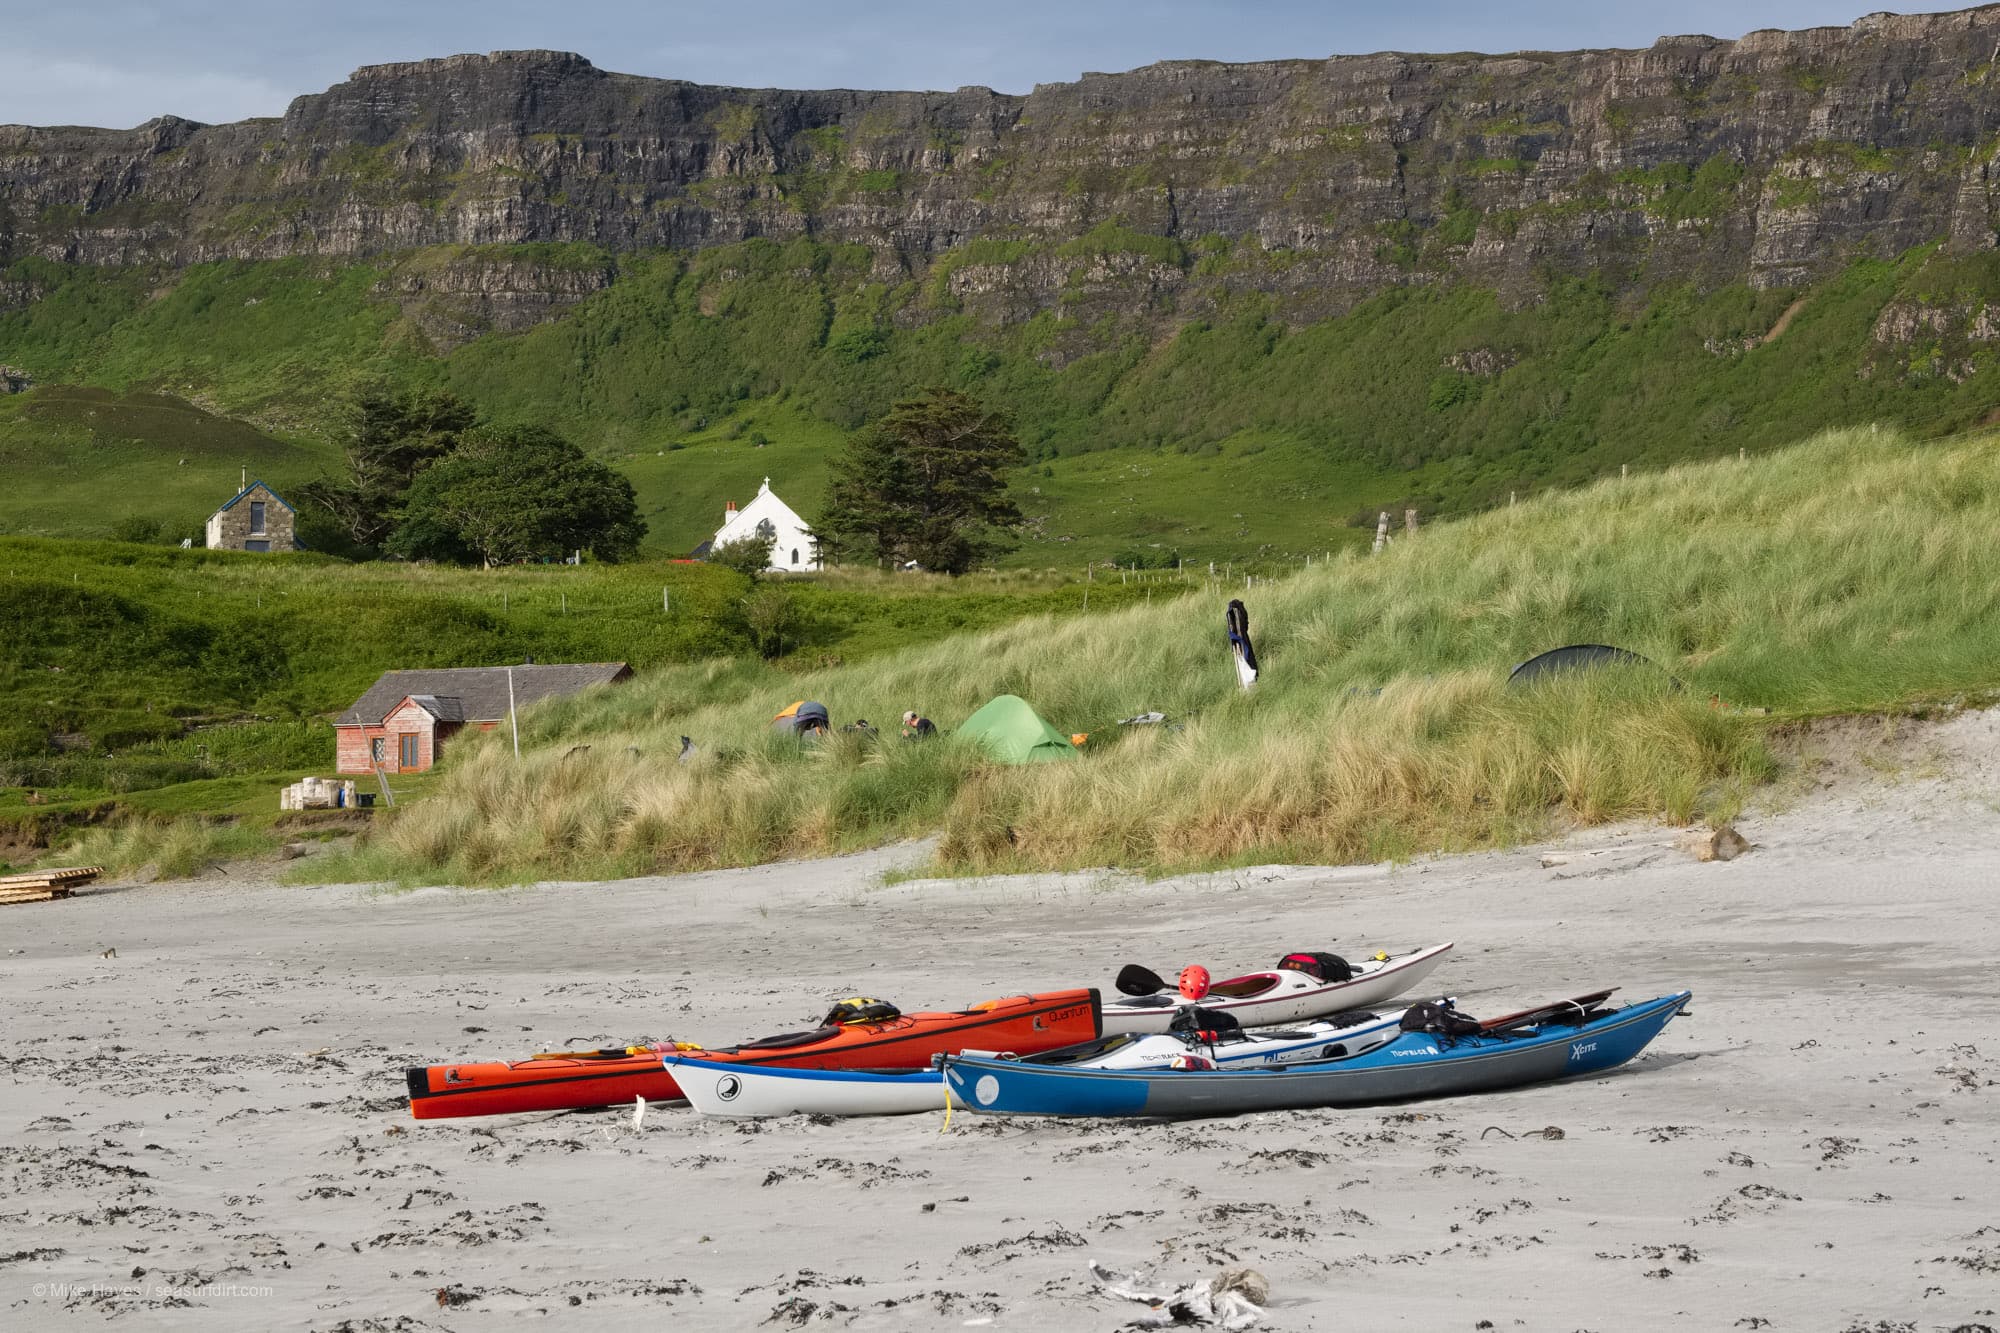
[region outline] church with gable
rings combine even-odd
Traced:
[[[766,477],[754,498],[739,511],[734,501],[727,502],[724,522],[701,554],[741,540],[765,541],[771,544],[770,572],[816,572],[822,568],[814,536],[805,521],[771,490],[770,479]]]

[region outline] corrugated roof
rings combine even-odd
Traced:
[[[428,696],[441,705],[448,700],[458,702],[460,716],[452,719],[432,710],[442,721],[497,721],[506,717],[508,705],[508,667],[477,667],[386,671],[354,704],[335,719],[335,726],[375,725],[407,697]],[[593,685],[613,682],[631,674],[627,663],[532,664],[512,667],[515,702],[520,706],[545,698],[574,694]]]

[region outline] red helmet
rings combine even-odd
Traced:
[[[1209,994],[1211,982],[1210,974],[1205,967],[1197,964],[1185,967],[1179,975],[1179,992],[1188,1000],[1197,1001]]]

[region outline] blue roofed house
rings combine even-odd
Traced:
[[[295,510],[259,479],[250,482],[234,497],[212,514],[206,521],[206,548],[255,552],[290,551],[302,549],[295,536]]]

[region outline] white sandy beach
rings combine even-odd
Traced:
[[[1654,827],[1600,831],[1548,848],[1359,869],[1275,868],[1148,883],[1113,874],[880,885],[914,850],[687,877],[500,891],[293,888],[242,877],[92,890],[66,902],[1,908],[0,1327],[478,1329],[548,1318],[565,1327],[1114,1329],[1141,1308],[1098,1296],[1085,1262],[1148,1268],[1167,1285],[1247,1264],[1270,1278],[1269,1328],[1968,1330],[2000,1325],[2000,814],[2000,720],[1975,714],[1872,752],[1740,827],[1759,847],[1731,864],[1694,864]],[[635,1132],[629,1111],[414,1123],[403,1100],[405,1065],[671,1037],[716,1044],[798,1027],[838,996],[863,992],[915,1009],[1111,979],[1122,962],[1249,971],[1294,948],[1402,950],[1447,938],[1460,945],[1432,984],[1476,1013],[1613,983],[1631,1000],[1690,986],[1694,1009],[1626,1070],[1590,1081],[1387,1110],[1284,1113],[1174,1125],[921,1117],[869,1121],[730,1123],[660,1107]]]

